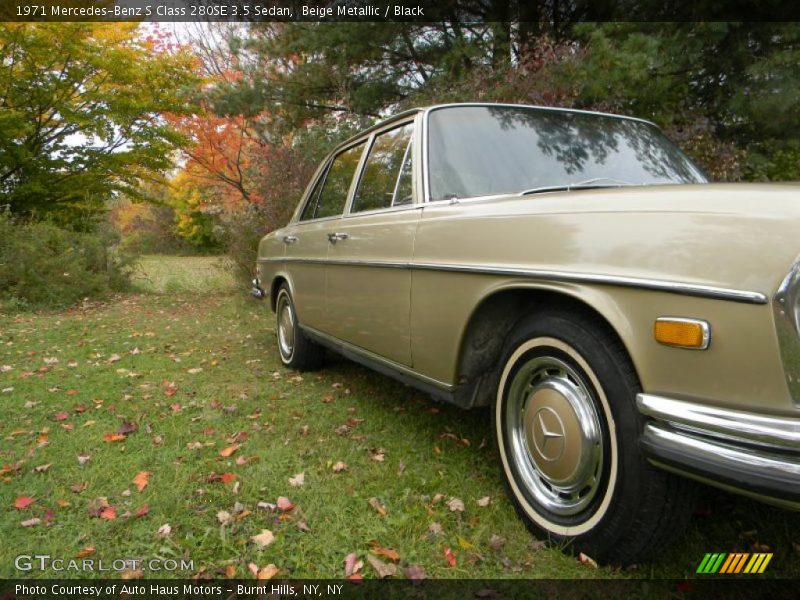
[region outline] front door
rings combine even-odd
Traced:
[[[348,212],[343,218],[331,224],[326,276],[327,302],[330,332],[336,337],[377,355],[405,365],[412,365],[409,333],[411,273],[408,267],[413,255],[414,237],[421,210],[414,202],[412,167],[412,142],[414,123],[408,122],[375,134]]]

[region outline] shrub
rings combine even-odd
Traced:
[[[22,221],[5,212],[0,212],[0,298],[6,311],[42,307],[64,307],[75,303],[83,298],[100,296],[112,290],[122,289],[127,285],[134,258],[116,252],[116,240],[110,230],[99,228],[86,232],[77,232],[64,229],[50,222]]]

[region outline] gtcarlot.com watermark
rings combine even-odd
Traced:
[[[66,559],[56,558],[46,554],[37,554],[33,555],[20,555],[16,557],[14,562],[16,570],[24,572],[37,571],[69,572],[103,572],[148,571],[158,573],[179,572],[184,571],[191,572],[195,570],[193,560],[179,559],[150,559],[122,558],[110,560],[96,559]]]

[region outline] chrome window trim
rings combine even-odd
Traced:
[[[355,199],[355,194],[361,182],[368,159],[377,137],[383,134],[398,128],[413,124],[412,134],[408,146],[413,144],[417,127],[417,123],[415,119],[411,119],[403,121],[399,120],[393,120],[384,127],[382,124],[377,125],[367,139],[367,146],[364,153],[361,158],[354,180],[355,186],[348,192],[348,200],[344,211],[341,217],[358,216],[366,214],[372,214],[390,210],[396,207],[392,204],[386,207],[364,211],[352,212],[352,205]],[[417,203],[413,200],[412,203],[407,205],[402,206],[412,207]]]
[[[358,260],[340,260],[284,257],[266,258],[258,262],[290,262],[307,263],[311,262],[324,264],[386,268],[399,268],[417,270],[427,270],[488,275],[498,275],[545,281],[556,281],[576,283],[587,283],[654,290],[684,295],[753,304],[767,304],[767,296],[759,292],[664,280],[575,272],[493,266],[477,266],[458,264],[414,262],[397,262]]]
[[[364,160],[366,148],[370,146],[372,139],[372,135],[364,137],[359,136],[338,147],[325,158],[312,179],[313,185],[307,188],[299,206],[288,225],[293,225],[301,223],[307,223],[318,222],[330,219],[338,219],[346,215],[349,208],[354,190],[354,182],[360,179],[360,175]],[[299,220],[310,199],[316,185],[322,177],[321,185],[324,187],[330,168],[337,157],[360,144],[365,145],[349,186],[342,213],[325,217],[316,217],[311,219]]]
[[[699,325],[701,328],[703,337],[701,346],[682,346],[674,344],[665,344],[662,342],[657,342],[664,345],[683,349],[698,350],[705,350],[709,348],[711,336],[709,323],[706,321],[701,319],[682,317],[665,316],[656,318],[656,323],[661,322],[675,322],[687,324]]]
[[[450,103],[431,106],[422,109],[422,114],[424,138],[422,151],[423,157],[423,201],[427,204],[446,204],[459,203],[465,200],[482,200],[508,196],[519,196],[518,192],[450,199],[433,200],[430,187],[429,168],[429,146],[428,142],[429,130],[429,117],[432,112],[443,109],[463,107],[492,107],[530,109],[545,111],[598,116],[643,123],[651,126],[663,133],[662,129],[654,122],[641,118],[602,112],[567,108],[553,107],[508,103],[471,102],[463,103]],[[694,182],[698,184],[709,183],[708,177],[692,159],[687,156],[687,159],[702,177],[706,178],[706,182]],[[688,185],[676,183],[674,185]]]
[[[726,440],[786,449],[800,449],[800,418],[792,418],[764,415],[700,404],[652,394],[639,393],[636,399],[638,409],[643,414],[656,420],[668,423],[676,428]]]
[[[800,256],[798,256],[788,273],[782,281],[772,299],[772,304],[781,360],[788,389],[795,406],[800,408]]]

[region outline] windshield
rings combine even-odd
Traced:
[[[436,200],[572,188],[707,182],[706,176],[654,126],[640,121],[607,116],[519,107],[458,106],[433,110],[429,115],[429,167],[431,199]]]

